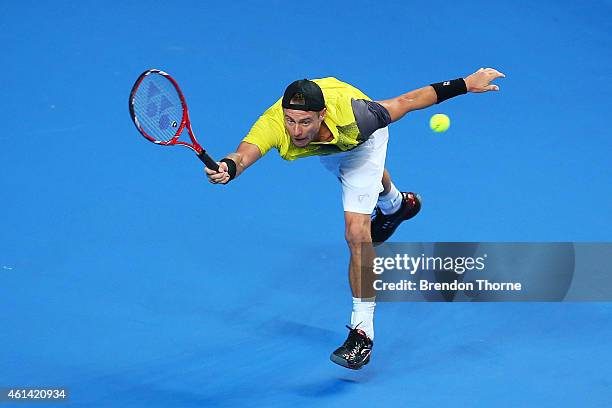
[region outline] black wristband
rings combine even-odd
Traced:
[[[453,97],[467,93],[467,87],[465,82],[463,78],[460,78],[452,80],[438,83],[431,84],[435,91],[437,95],[437,102],[435,103],[440,103],[444,101]]]
[[[234,179],[236,175],[237,167],[235,161],[229,158],[225,158],[219,161],[227,164],[228,169],[228,173],[230,177],[229,181],[230,181]]]

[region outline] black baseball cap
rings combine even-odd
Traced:
[[[307,79],[300,80],[297,80],[292,83],[286,88],[282,101],[282,108],[308,111],[322,111],[325,107],[325,103],[322,91],[318,84]],[[296,96],[302,96],[305,104],[293,104],[289,102]]]

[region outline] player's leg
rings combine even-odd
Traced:
[[[392,182],[390,175],[387,169],[385,168],[383,172],[382,180],[383,190],[380,194],[379,197],[379,202],[381,196],[385,196],[386,195],[390,192],[393,185]]]
[[[373,322],[375,305],[374,275],[372,267],[375,253],[370,236],[370,215],[350,212],[345,212],[345,238],[349,248],[350,253],[349,268],[349,282],[353,298],[353,309],[351,315],[351,327],[361,329],[372,341],[374,337],[374,326]]]
[[[385,169],[381,181],[383,186],[383,190],[378,197],[377,206],[384,214],[391,214],[396,212],[400,209],[402,201],[402,194],[396,187],[392,181],[389,173],[387,169]]]
[[[379,196],[376,207],[372,216],[371,233],[372,241],[376,244],[384,242],[390,237],[402,222],[415,216],[420,211],[421,205],[421,201],[420,196],[412,192],[400,192],[392,181],[389,172],[385,169],[382,176],[382,180],[383,190]]]
[[[350,251],[349,272],[349,281],[353,298],[353,310],[351,316],[351,325],[346,327],[350,330],[347,339],[344,344],[333,352],[330,357],[332,361],[345,367],[353,369],[359,369],[369,362],[373,345],[374,329],[373,323],[375,304],[375,291],[373,287],[374,276],[372,267],[375,254],[370,237],[370,214],[345,211],[345,238]]]
[[[344,215],[345,219],[345,239],[348,245],[350,253],[349,268],[349,281],[353,298],[375,298],[375,293],[373,286],[373,273],[370,274],[364,273],[368,264],[370,271],[373,264],[374,252],[370,235],[370,214],[365,214],[345,211]]]
[[[375,303],[373,284],[372,259],[374,255],[370,234],[370,216],[376,204],[379,193],[384,190],[381,181],[383,175],[388,135],[387,128],[377,130],[362,146],[338,156],[334,155],[322,158],[323,164],[337,176],[342,184],[344,213],[345,217],[345,236],[351,255],[349,265],[349,280],[353,297],[353,307],[348,337],[344,344],[332,353],[330,357],[333,361],[348,368],[357,369],[368,363],[373,344],[374,328],[373,322]]]

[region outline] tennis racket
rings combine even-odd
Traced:
[[[186,102],[177,82],[168,74],[158,69],[149,69],[141,74],[136,81],[130,93],[129,104],[130,115],[138,131],[148,140],[156,144],[165,146],[178,145],[184,146],[193,150],[197,156],[209,169],[219,171],[219,166],[206,152],[197,141],[192,129]],[[180,136],[186,127],[192,143],[179,140]]]

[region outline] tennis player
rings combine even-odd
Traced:
[[[341,181],[346,240],[350,251],[349,278],[353,299],[353,304],[348,337],[344,344],[331,354],[331,361],[351,369],[359,369],[370,361],[374,335],[373,319],[375,306],[375,291],[369,283],[372,277],[371,268],[374,252],[372,244],[386,241],[402,222],[415,216],[421,208],[420,196],[412,192],[400,192],[384,167],[389,134],[388,125],[400,119],[409,112],[429,107],[453,97],[471,92],[476,93],[500,90],[492,81],[505,75],[493,68],[482,68],[467,77],[432,84],[387,100],[374,101],[358,89],[333,77],[310,80],[297,80],[289,85],[281,98],[263,113],[235,151],[219,162],[219,172],[204,168],[209,181],[215,184],[228,184],[274,147],[286,161],[317,155],[324,167]],[[366,265],[370,272],[362,273],[362,262]]]

